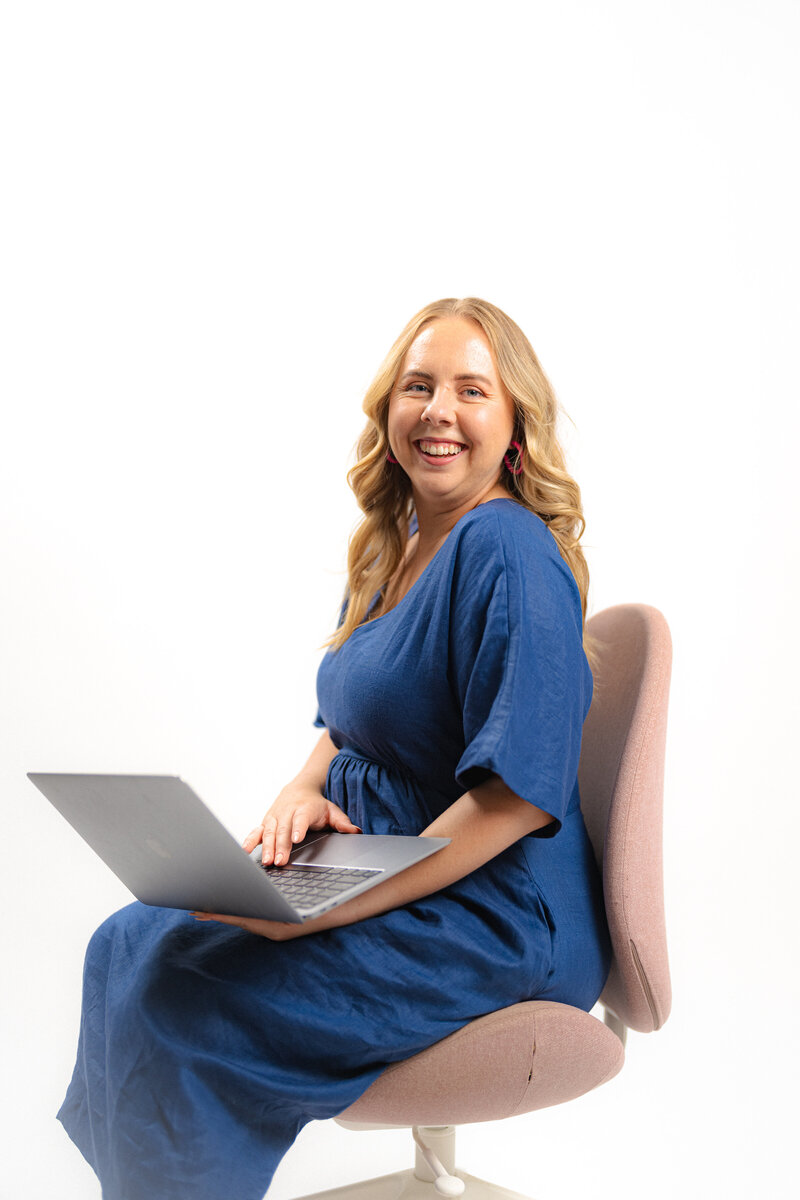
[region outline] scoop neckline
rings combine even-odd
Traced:
[[[449,542],[453,533],[464,519],[479,508],[495,503],[509,503],[519,507],[521,506],[510,497],[495,497],[490,500],[481,502],[472,509],[462,515],[448,533],[444,541],[423,570],[418,578],[405,594],[391,609],[377,617],[368,618],[352,632],[374,625],[395,613],[414,592],[426,577],[436,561]]]

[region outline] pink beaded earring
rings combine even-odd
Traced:
[[[391,452],[387,450],[386,457],[388,462],[397,464],[399,460],[398,460],[392,456]]]
[[[511,446],[517,448],[517,465],[515,468],[509,460],[508,452],[504,456],[504,462],[508,470],[515,475],[520,474],[523,468],[522,465],[523,449],[518,441],[512,439]]]

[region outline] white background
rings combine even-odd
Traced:
[[[665,870],[674,1009],[661,1033],[630,1036],[625,1070],[602,1089],[569,1105],[459,1132],[458,1165],[541,1199],[790,1196],[796,1183],[792,1110],[797,1075],[796,732],[798,192],[796,157],[800,7],[796,2],[347,3],[5,3],[0,21],[3,342],[0,498],[0,782],[3,810],[2,1196],[18,1200],[99,1198],[95,1178],[54,1118],[75,1061],[83,951],[93,928],[131,897],[25,778],[26,770],[180,773],[241,837],[301,765],[315,741],[315,673],[343,591],[346,543],[359,515],[344,478],[363,422],[362,394],[403,323],[430,299],[477,294],[503,307],[528,334],[564,406],[569,465],[583,490],[592,613],[621,601],[650,602],[667,616],[674,642],[665,803]],[[355,1134],[328,1122],[309,1125],[282,1162],[268,1197],[275,1200],[403,1167],[413,1162],[410,1132]]]

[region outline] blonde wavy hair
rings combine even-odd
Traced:
[[[323,645],[337,651],[366,618],[371,599],[380,591],[382,596],[405,555],[414,500],[409,478],[400,466],[387,462],[389,399],[409,347],[423,328],[439,318],[466,317],[480,326],[490,345],[500,380],[514,401],[516,440],[523,446],[522,471],[515,475],[501,467],[501,480],[510,497],[545,520],[562,557],[571,570],[580,592],[583,622],[583,647],[594,675],[597,664],[597,642],[586,631],[589,572],[580,543],[585,527],[579,486],[567,471],[556,429],[559,403],[528,339],[512,319],[498,307],[480,298],[442,299],[428,304],[413,316],[396,339],[367,390],[362,405],[368,421],[355,446],[356,462],[346,476],[364,516],[349,539],[347,566],[347,606],[343,622]]]

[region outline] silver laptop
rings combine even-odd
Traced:
[[[444,847],[451,839],[420,836],[348,834],[322,830],[312,832],[291,850],[288,864],[262,866],[260,844],[249,856],[182,778],[170,776],[28,773],[28,777],[141,902],[150,905],[301,923],[348,900]]]

